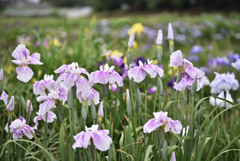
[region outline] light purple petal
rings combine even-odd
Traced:
[[[128,43],[128,47],[130,48],[133,47],[134,41],[134,31],[133,31],[130,36]]]
[[[180,82],[175,85],[174,84],[174,89],[177,89],[175,90],[180,91],[185,90],[185,89],[187,85],[187,83],[185,79],[182,79]]]
[[[15,59],[20,60],[22,55],[23,56],[26,58],[30,55],[30,53],[28,49],[26,48],[24,44],[19,44],[13,52],[12,55]]]
[[[163,40],[162,30],[158,30],[158,36],[157,34],[156,44],[159,45],[157,46],[162,45],[162,38]]]
[[[1,95],[0,100],[3,100],[5,105],[7,105],[7,103],[8,95],[6,94],[4,90],[2,90],[2,94]]]
[[[107,151],[110,147],[110,146],[112,143],[112,139],[107,135],[99,130],[98,132],[94,133],[93,134],[93,139],[94,145],[97,146],[95,147],[101,151]]]
[[[45,115],[42,116],[42,119],[45,121],[46,121],[46,115],[47,115],[47,121],[48,123],[52,123],[54,121],[54,119],[57,119],[56,114],[51,111],[48,111]],[[48,115],[47,114],[48,114]]]
[[[164,123],[154,118],[152,119],[151,119],[144,125],[143,130],[144,133],[150,133],[158,128],[164,124]]]
[[[171,23],[169,23],[168,28],[168,39],[173,40],[174,40],[174,37]]]
[[[9,111],[13,112],[11,111],[13,111],[15,106],[14,105],[14,96],[11,96],[11,98],[7,106],[6,105],[6,110]]]
[[[129,79],[132,79],[133,78],[135,82],[139,83],[140,82],[144,80],[146,76],[146,72],[142,69],[139,67],[135,67],[133,68],[128,71],[128,75]]]
[[[175,152],[173,151],[171,156],[170,161],[176,161]]]
[[[177,66],[178,68],[183,65],[183,59],[181,50],[176,50],[178,51],[173,52],[170,57],[170,67],[172,67]]]
[[[23,82],[27,83],[32,77],[34,73],[33,72],[30,67],[26,66],[19,66],[21,67],[17,67],[16,70],[16,71],[18,75],[17,74],[17,79],[18,79]]]
[[[104,116],[103,109],[103,103],[102,100],[99,106],[98,115],[99,117],[103,117]]]
[[[29,64],[40,65],[44,64],[38,60],[40,60],[40,54],[39,53],[35,53],[31,55],[31,61],[30,59]]]
[[[171,118],[170,122],[172,131],[176,134],[180,134],[180,133],[182,129],[182,124],[177,120],[172,120]]]

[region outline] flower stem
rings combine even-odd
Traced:
[[[20,117],[21,109],[21,81],[19,81],[19,90],[20,88],[19,93],[19,115]]]

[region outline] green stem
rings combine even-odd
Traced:
[[[19,94],[19,115],[20,117],[21,109],[21,81],[19,81],[19,89],[20,87]]]
[[[46,119],[45,130],[44,134],[45,146],[47,149],[47,140],[48,126],[47,118],[48,116],[48,111],[46,114]]]

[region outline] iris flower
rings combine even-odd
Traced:
[[[151,78],[156,78],[154,77],[158,76],[162,77],[164,74],[164,73],[163,69],[162,69],[156,65],[151,65],[152,61],[149,61],[148,59],[148,64],[143,64],[140,60],[139,62],[139,66],[136,66],[128,71],[128,75],[129,79],[132,79],[133,78],[135,82],[139,83],[140,82],[144,80],[147,75],[147,73],[149,74]]]
[[[160,111],[161,112],[154,112],[153,114],[155,118],[154,118],[150,120],[144,125],[143,130],[144,133],[150,133],[160,127],[164,129],[165,132],[167,132],[171,129],[175,134],[180,134],[180,133],[182,129],[182,124],[177,120],[172,120],[171,118],[167,117],[168,112],[164,112]]]
[[[17,79],[18,79],[23,82],[27,83],[32,77],[34,73],[33,73],[32,69],[27,65],[31,64],[38,65],[42,65],[43,63],[39,61],[40,59],[40,55],[39,53],[35,53],[30,56],[30,53],[28,49],[23,44],[19,44],[15,50],[13,51],[12,56],[17,60],[12,60],[12,62],[20,66],[16,68],[17,75]]]
[[[112,143],[112,139],[108,136],[109,132],[109,130],[98,130],[98,125],[93,125],[89,128],[88,128],[85,126],[86,133],[85,131],[83,131],[78,134],[74,136],[75,142],[72,147],[75,149],[78,147],[82,147],[86,149],[90,144],[91,140],[92,140],[96,148],[101,151],[107,151]]]
[[[8,129],[8,124],[6,124],[5,128],[6,132],[9,132],[9,128],[10,128],[10,132],[14,133],[13,134],[13,139],[15,140],[19,138],[22,138],[23,136],[23,134],[27,136],[30,140],[31,138],[32,140],[33,136],[31,132],[35,133],[34,129],[28,125],[26,124],[26,120],[22,117],[20,115],[20,117],[12,122],[11,123]]]

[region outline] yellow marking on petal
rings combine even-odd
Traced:
[[[80,74],[79,77],[80,78],[82,79],[82,76]]]
[[[170,46],[173,46],[173,40],[169,39],[169,42]]]
[[[127,63],[127,59],[126,56],[124,56],[123,61],[124,65],[125,64]]]
[[[24,65],[24,68],[26,68],[26,65]]]
[[[17,132],[19,129],[20,128],[17,128]]]

